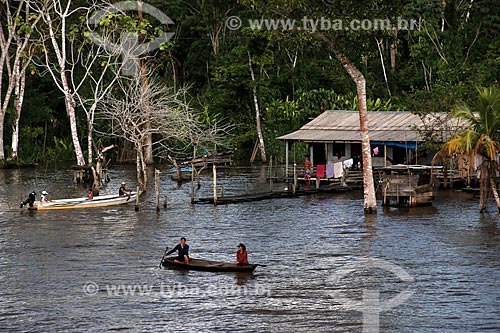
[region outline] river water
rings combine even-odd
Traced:
[[[313,195],[220,206],[190,204],[190,185],[177,186],[163,174],[161,196],[168,196],[168,208],[155,213],[152,187],[141,201],[141,211],[135,212],[132,204],[104,209],[35,212],[21,211],[17,205],[32,190],[48,190],[53,198],[84,195],[85,187],[71,185],[71,172],[39,168],[35,170],[0,170],[0,330],[8,332],[98,332],[113,331],[138,332],[500,332],[500,218],[493,205],[485,215],[478,212],[478,200],[454,191],[439,191],[432,207],[405,209],[384,209],[379,206],[377,215],[364,216],[362,192]],[[238,242],[246,243],[250,262],[265,264],[252,275],[188,272],[159,269],[158,264],[165,246],[174,247],[182,236],[187,238],[192,257],[233,261]],[[225,195],[244,193],[246,187],[255,191],[269,186],[262,181],[265,171],[257,168],[237,168],[219,172],[218,185],[224,187]],[[117,167],[110,171],[111,181],[101,193],[115,193],[122,179],[133,185],[133,169]],[[209,196],[212,192],[212,178],[206,174],[196,196]]]

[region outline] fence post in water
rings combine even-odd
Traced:
[[[156,201],[155,199],[156,205],[156,211],[159,212],[160,210],[160,170],[156,169],[155,170],[155,189]]]
[[[194,204],[194,192],[195,194],[194,187],[194,174],[195,170],[194,165],[195,164],[191,163],[191,195],[191,204]]]
[[[272,174],[273,162],[273,157],[272,155],[270,159],[269,172],[269,176],[270,192],[274,191],[273,190],[273,181],[272,176],[273,178]]]
[[[136,198],[135,211],[139,211],[139,186],[137,186],[136,191]]]
[[[214,206],[218,205],[217,204],[217,179],[216,166],[214,162],[213,167],[213,196]]]
[[[293,182],[292,189],[294,196],[296,192],[297,182],[297,176],[296,167],[296,163],[294,163],[293,172]]]

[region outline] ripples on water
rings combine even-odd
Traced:
[[[71,186],[71,172],[0,170],[1,197],[0,228],[0,328],[6,331],[82,331],[237,332],[363,332],[362,314],[356,310],[356,302],[363,299],[363,290],[380,290],[381,304],[406,290],[413,291],[414,295],[402,304],[380,313],[380,332],[498,332],[500,327],[500,255],[499,217],[493,206],[488,214],[478,214],[478,200],[450,191],[441,191],[432,207],[413,209],[380,209],[376,216],[364,216],[361,192],[325,194],[214,207],[209,205],[189,205],[190,185],[179,188],[164,175],[162,195],[169,197],[169,208],[157,214],[153,208],[153,189],[149,191],[140,212],[135,212],[132,205],[106,209],[21,213],[17,205],[33,189],[47,189],[55,197],[85,195],[85,188]],[[210,259],[232,261],[239,241],[248,246],[250,261],[268,265],[257,269],[254,275],[242,275],[160,270],[158,264],[165,245],[173,247],[181,236],[187,237],[192,256]],[[268,186],[260,181],[263,173],[256,169],[237,169],[219,173],[219,183],[227,195],[244,193],[246,183],[254,191]],[[393,274],[378,268],[356,267],[355,271],[347,271],[361,258],[375,258],[404,270],[413,278],[413,282],[402,282]],[[132,171],[114,168],[111,174],[112,180],[102,192],[115,192],[123,178],[132,184]],[[112,295],[107,290],[118,285],[142,286],[146,292],[136,296]],[[211,178],[205,176],[198,195],[208,196],[212,194]],[[331,296],[337,291],[350,300],[344,303]],[[95,287],[98,291],[88,296],[83,289]]]

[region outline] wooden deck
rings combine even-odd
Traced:
[[[325,186],[317,189],[311,186],[311,189],[299,189],[294,192],[291,190],[276,191],[253,193],[231,196],[225,196],[217,197],[216,205],[241,203],[244,202],[249,202],[272,199],[287,198],[320,193],[334,193],[350,191],[363,188],[360,186],[345,186],[333,185],[331,186]],[[191,203],[195,204],[214,204],[214,197],[197,198]]]

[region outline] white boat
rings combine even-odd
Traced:
[[[32,207],[27,208],[33,210],[59,210],[68,209],[89,208],[93,208],[110,206],[130,203],[135,201],[138,192],[131,192],[131,195],[110,195],[94,196],[91,200],[85,197],[81,198],[61,199],[56,199],[46,202],[35,201]]]

